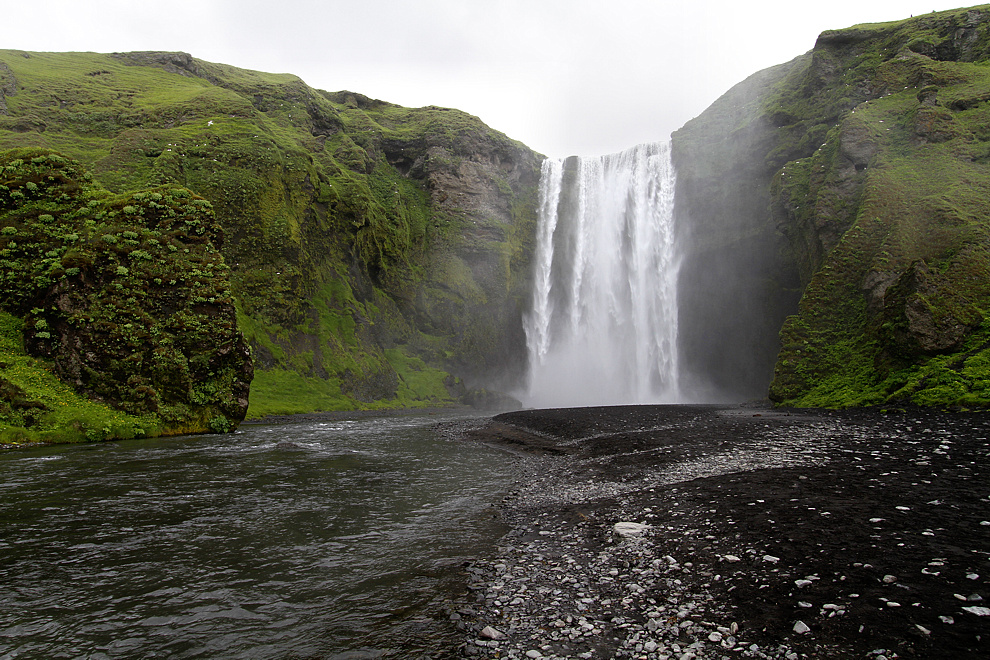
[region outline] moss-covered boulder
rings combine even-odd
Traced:
[[[144,433],[169,434],[232,430],[245,417],[253,368],[249,349],[238,329],[226,264],[218,250],[223,238],[209,202],[178,185],[116,195],[93,183],[80,164],[48,150],[17,150],[0,153],[0,309],[22,320],[21,341],[25,353],[38,359],[78,393],[136,418],[149,418]],[[0,424],[41,430],[57,421],[34,413],[41,408],[28,406],[23,384],[0,363],[5,408],[0,408]]]

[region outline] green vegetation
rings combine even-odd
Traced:
[[[51,360],[52,372],[79,392],[131,415],[154,420],[141,426],[162,434],[231,430],[244,416],[252,363],[235,323],[226,265],[213,243],[221,237],[209,203],[183,188],[168,186],[117,196],[88,181],[89,177],[76,162],[44,150],[14,150],[0,154],[0,308],[22,319],[22,344],[29,356]],[[29,429],[45,420],[16,414],[11,409],[0,423]]]
[[[37,442],[83,442],[159,435],[159,420],[153,415],[134,416],[81,396],[57,377],[52,361],[28,356],[23,347],[23,320],[6,312],[0,312],[0,445],[13,445]]]
[[[796,136],[793,125],[822,138],[819,146],[810,150],[786,137],[774,153],[801,155],[781,166],[771,186],[776,220],[790,239],[793,257],[807,284],[798,314],[788,319],[781,333],[782,344],[770,398],[785,405],[838,407],[872,405],[909,405],[983,407],[990,405],[987,365],[990,327],[984,320],[990,308],[990,173],[986,157],[990,143],[990,6],[926,16],[896,23],[858,27],[823,35],[806,66],[795,71],[766,96],[765,107],[787,115],[786,136]],[[828,82],[821,90],[809,94],[814,81]]]
[[[680,314],[686,370],[713,375],[716,390],[753,398],[766,392],[781,405],[838,407],[872,405],[988,406],[984,367],[990,299],[990,5],[823,33],[812,52],[751,76],[674,134],[673,149],[678,171],[678,212],[691,221],[685,232],[691,251],[682,267],[683,296],[707,303]],[[765,339],[779,329],[780,345],[770,345]]]
[[[267,74],[201,61],[182,53],[29,53],[1,50],[0,150],[22,148],[55,150],[82,163],[94,181],[117,197],[106,220],[127,216],[140,220],[154,209],[147,199],[132,198],[177,189],[193,190],[217,224],[206,233],[228,269],[230,292],[194,291],[192,298],[235,304],[238,322],[253,351],[260,378],[251,395],[252,416],[278,412],[452,402],[460,391],[459,381],[445,374],[479,378],[491,388],[521,369],[523,355],[511,346],[526,285],[529,236],[533,230],[540,157],[464,112],[435,107],[408,109],[350,93],[314,91],[295,76]],[[101,234],[79,233],[85,246],[98,241],[115,256],[111,271],[125,288],[133,280],[168,287],[184,281],[159,270],[161,257],[187,248],[133,226],[120,226]],[[87,269],[67,242],[55,256],[18,254],[18,259],[36,259],[58,277],[83,277]],[[412,371],[432,374],[430,387],[409,386],[399,368],[409,370],[408,363],[387,357],[397,349],[423,364]],[[434,386],[438,379],[452,384],[442,395]],[[303,382],[319,395],[299,396]],[[140,333],[124,341],[145,341]],[[436,262],[458,266],[436,269]]]

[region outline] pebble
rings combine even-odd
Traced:
[[[644,534],[648,527],[647,525],[633,522],[618,522],[613,526],[613,530],[616,535],[623,538],[632,538],[641,536]]]
[[[805,634],[810,632],[810,628],[803,622],[799,620],[795,623],[793,627],[793,631],[799,634]]]

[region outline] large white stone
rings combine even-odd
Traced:
[[[630,538],[642,536],[648,528],[648,525],[631,522],[619,522],[614,525],[613,530],[616,535],[623,538]]]
[[[494,628],[490,626],[485,626],[480,633],[480,637],[493,640],[502,640],[506,639],[506,635]]]

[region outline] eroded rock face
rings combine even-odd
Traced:
[[[880,319],[885,337],[884,355],[898,361],[909,360],[920,353],[933,354],[950,351],[959,348],[966,336],[982,323],[984,317],[975,306],[963,297],[959,293],[945,277],[931,271],[924,261],[916,261],[887,289],[883,297],[883,308]]]
[[[8,115],[9,113],[7,108],[6,97],[16,94],[17,89],[16,78],[10,68],[4,63],[0,62],[0,115]]]

